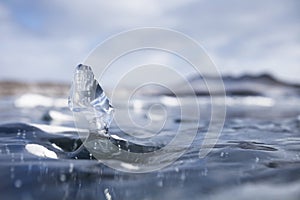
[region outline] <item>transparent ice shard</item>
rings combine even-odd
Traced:
[[[112,120],[113,114],[113,108],[103,90],[98,82],[95,78],[93,73],[91,67],[85,65],[79,64],[76,68],[74,75],[73,81],[68,102],[69,107],[72,112],[77,119],[84,119],[87,127],[91,133],[97,133],[105,135],[110,124]]]

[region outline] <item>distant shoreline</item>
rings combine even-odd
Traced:
[[[44,95],[54,96],[58,96],[67,95],[70,87],[70,85],[65,83],[42,82],[30,83],[26,82],[10,81],[0,81],[0,97],[7,96],[12,96],[21,95],[27,93],[32,93]]]
[[[222,77],[226,92],[227,95],[240,96],[247,96],[252,95],[257,96],[281,96],[300,95],[300,84],[294,83],[288,83],[284,81],[279,80],[272,76],[268,74],[264,74],[254,75],[244,74],[246,75],[236,76],[228,75]],[[46,96],[68,96],[70,88],[70,84],[61,82],[57,83],[48,81],[42,82],[26,82],[10,80],[0,80],[0,97],[9,96],[17,96],[30,93],[38,94]],[[195,94],[198,96],[206,96],[211,94],[218,94],[219,90],[213,91],[208,91],[206,85],[205,80],[213,81],[211,83],[215,82],[216,77],[208,77],[210,76],[204,78],[200,76],[193,76],[189,78],[189,82],[195,90]],[[174,95],[168,91],[162,90],[153,90],[153,88],[147,88],[149,89],[144,89],[142,93],[148,95],[160,95],[162,94],[172,96]],[[185,88],[180,85],[182,83],[178,83],[178,87],[177,95],[183,96],[190,95],[186,93]],[[127,86],[121,89],[128,90]]]

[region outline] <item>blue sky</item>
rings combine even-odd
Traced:
[[[0,63],[1,69],[0,80],[8,79],[28,81],[58,81],[69,82],[75,66],[84,59],[95,46],[110,36],[129,29],[147,26],[160,27],[174,29],[190,36],[202,45],[223,74],[232,74],[257,73],[268,72],[286,81],[300,82],[299,76],[300,72],[300,1],[294,0],[246,0],[242,1],[238,0],[166,0],[162,1],[158,0],[102,1],[76,0],[72,1],[56,0],[51,1],[37,0],[18,1],[14,0],[8,1],[0,0]]]

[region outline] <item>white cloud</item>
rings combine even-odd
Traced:
[[[162,1],[157,0],[151,1],[143,0],[121,1],[90,1],[76,0],[71,3],[66,1],[32,1],[17,3],[13,1],[0,3],[0,19],[1,23],[0,30],[1,34],[0,41],[0,62],[1,70],[0,79],[7,78],[26,80],[53,80],[68,81],[72,75],[73,67],[85,57],[91,49],[111,35],[129,29],[144,26],[156,26],[168,28],[173,28],[191,36],[204,46],[209,54],[224,73],[237,73],[269,71],[287,80],[299,81],[297,75],[299,71],[300,38],[299,15],[297,10],[299,3],[293,0],[283,1],[238,1],[234,0],[226,1],[193,1],[170,0]]]

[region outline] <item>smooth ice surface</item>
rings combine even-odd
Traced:
[[[80,64],[76,68],[70,93],[69,100],[68,104],[71,111],[73,111],[76,120],[85,119],[88,124],[87,126],[90,132],[96,132],[101,133],[106,130],[109,126],[112,120],[113,109],[108,99],[103,90],[98,82],[95,78],[93,73],[91,67]]]

